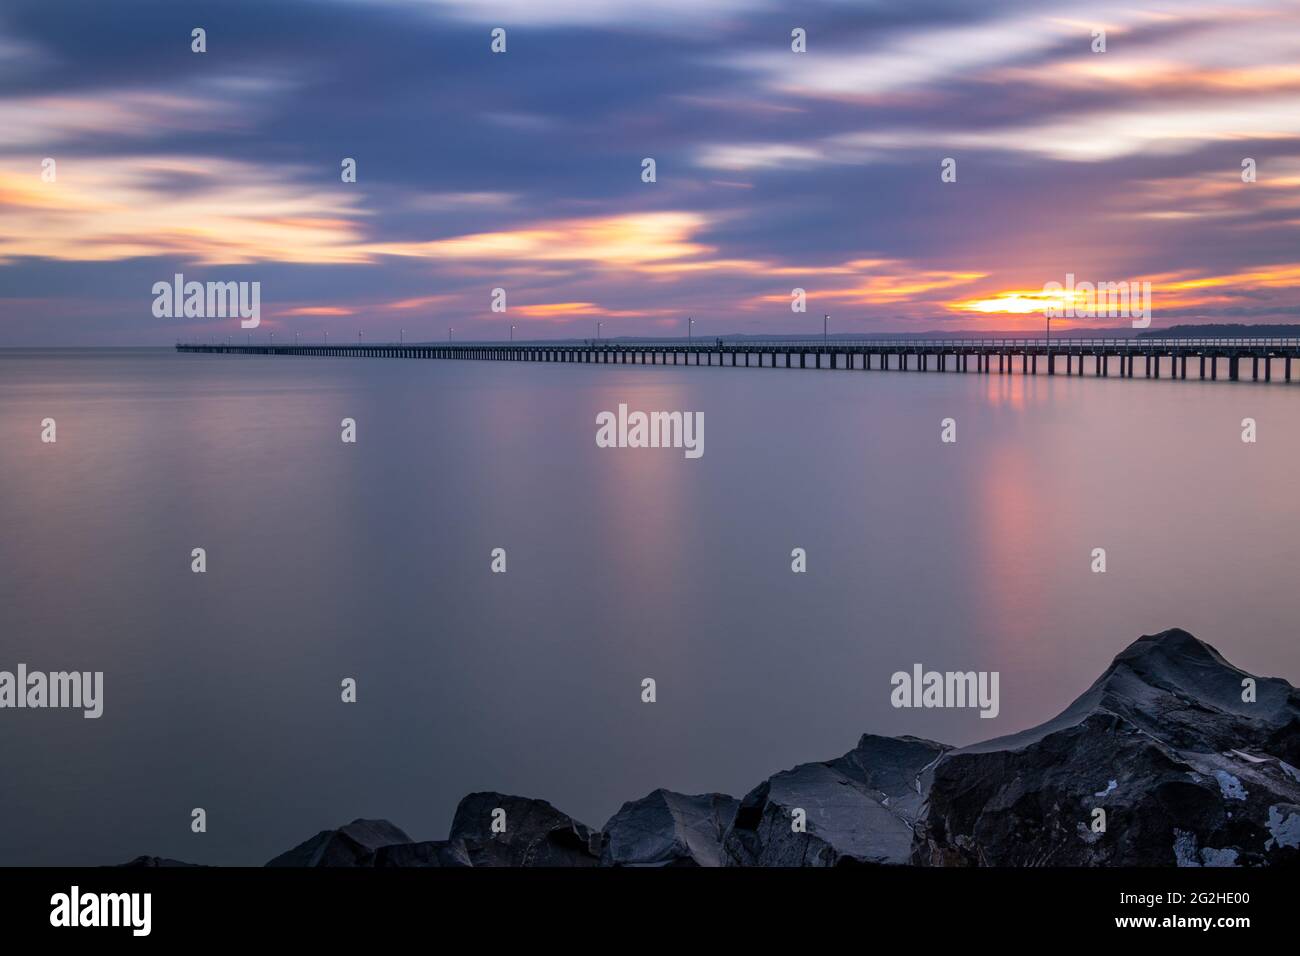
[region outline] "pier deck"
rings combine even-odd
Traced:
[[[1293,359],[1300,358],[1300,338],[1044,339],[809,340],[729,341],[600,340],[583,342],[463,342],[451,343],[287,344],[177,343],[179,352],[249,355],[351,357],[699,366],[941,372],[1011,373],[1133,378],[1139,368],[1143,377],[1187,380],[1189,363],[1194,378],[1235,380],[1272,381],[1275,365],[1283,381],[1292,382]]]

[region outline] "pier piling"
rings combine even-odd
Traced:
[[[975,356],[975,372],[989,375],[996,355],[998,375],[1011,375],[1018,355],[1021,375],[1038,375],[1040,354],[1048,377],[1057,375],[1057,359],[1064,354],[1064,375],[1084,376],[1090,359],[1095,378],[1109,378],[1111,358],[1119,360],[1119,378],[1134,378],[1136,357],[1143,356],[1145,378],[1160,379],[1162,359],[1170,358],[1169,379],[1186,381],[1189,358],[1198,359],[1200,381],[1217,381],[1219,359],[1226,359],[1229,381],[1241,381],[1241,360],[1251,361],[1250,381],[1272,383],[1272,362],[1282,360],[1282,380],[1292,382],[1292,360],[1300,355],[1300,338],[1262,338],[1070,339],[843,340],[810,342],[783,340],[738,340],[707,344],[621,340],[563,344],[511,342],[328,345],[322,344],[221,344],[177,343],[177,352],[237,355],[447,359],[631,365],[704,365],[721,367],[888,371],[930,371],[932,358],[935,372],[970,372],[970,357]]]

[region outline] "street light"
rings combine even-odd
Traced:
[[[693,317],[688,317],[688,345],[691,341],[694,321]]]
[[[448,331],[448,341],[450,342],[452,339],[452,337],[455,329],[449,326]]]
[[[828,343],[828,325],[829,315],[824,313],[824,328],[823,332],[824,346]]]
[[[601,331],[603,322],[599,321],[597,323],[597,340],[601,339]]]
[[[510,327],[510,341],[513,342],[514,333],[516,326],[512,324]]]
[[[404,346],[404,329],[399,329],[399,344]]]

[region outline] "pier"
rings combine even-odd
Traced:
[[[389,358],[631,365],[651,365],[915,372],[1085,376],[1187,380],[1189,373],[1200,380],[1273,381],[1275,369],[1282,381],[1292,382],[1293,359],[1300,358],[1300,338],[1250,338],[972,339],[942,340],[833,339],[813,340],[619,340],[500,342],[328,344],[177,343],[178,352],[241,355]]]

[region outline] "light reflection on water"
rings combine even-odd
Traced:
[[[778,769],[844,752],[864,730],[964,743],[1020,729],[1058,713],[1137,635],[1182,625],[1253,673],[1300,677],[1295,593],[1299,392],[1287,386],[1057,377],[412,361],[209,357],[145,351],[0,353],[0,668],[105,670],[105,717],[93,722],[69,712],[0,711],[0,863],[114,863],[144,852],[209,863],[259,863],[319,830],[362,816],[387,816],[418,838],[443,837],[459,796],[483,788],[543,797],[593,825],[655,787],[741,794]],[[888,675],[912,665],[1001,671],[1001,715],[891,709]],[[705,456],[687,461],[679,450],[597,449],[594,416],[618,406],[705,412]],[[209,834],[189,833],[190,808],[208,809]],[[488,573],[491,548],[507,548],[509,573]],[[338,702],[342,677],[358,678],[358,704]],[[58,444],[39,444],[39,421],[57,418]],[[1107,548],[1108,574],[1089,573],[1091,548]],[[957,445],[938,442],[942,418],[958,419]],[[190,574],[190,550],[207,548],[209,573]],[[1259,443],[1240,443],[1241,418],[1259,421]],[[339,442],[341,418],[358,420],[358,444]],[[809,573],[790,573],[791,548],[808,550]],[[657,679],[658,703],[639,702],[642,677]]]

